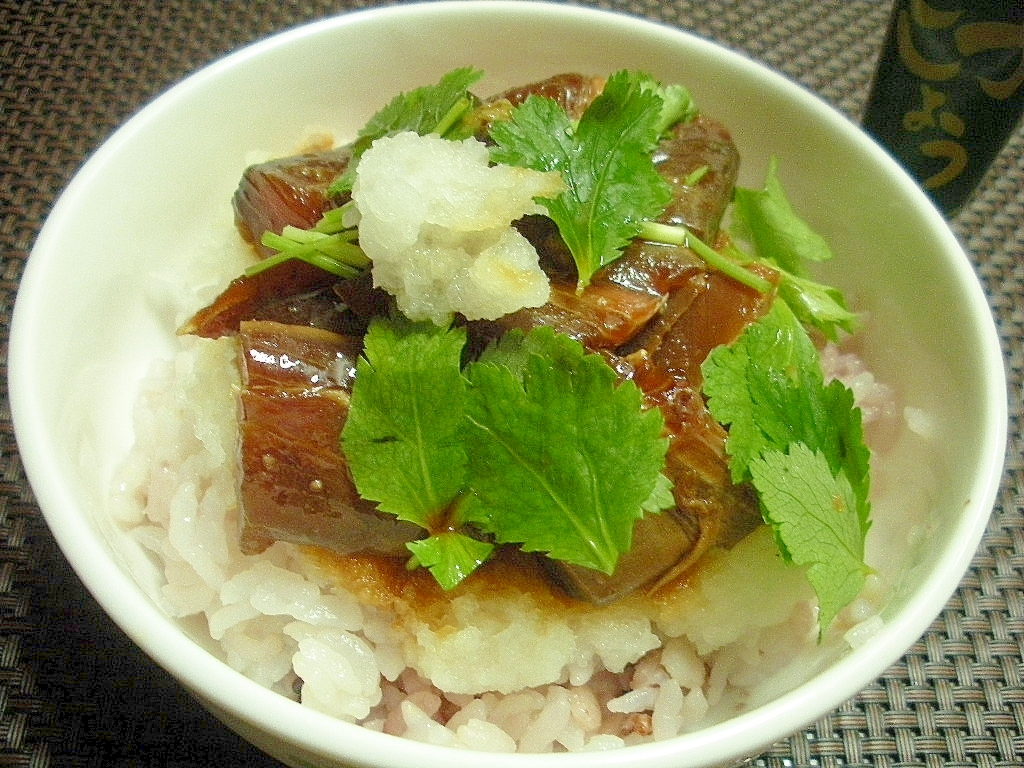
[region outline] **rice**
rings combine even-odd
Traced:
[[[498,566],[469,580],[451,597],[429,597],[417,582],[399,584],[376,573],[376,589],[365,587],[375,563],[279,542],[257,556],[243,556],[238,547],[237,392],[240,385],[233,341],[182,337],[176,358],[157,364],[143,383],[134,418],[136,442],[120,471],[112,500],[113,514],[137,548],[125,558],[157,603],[234,668],[273,690],[340,719],[419,741],[482,751],[554,752],[614,749],[623,745],[667,738],[712,724],[766,700],[809,677],[825,660],[860,643],[881,623],[870,591],[836,619],[836,630],[819,646],[813,594],[799,570],[784,566],[769,533],[761,528],[728,551],[713,551],[685,586],[657,599],[637,596],[606,607],[585,606],[548,591],[525,589]],[[832,350],[824,358],[836,375],[859,378],[859,399],[872,403],[872,419],[893,413],[890,391],[867,379],[859,362]]]

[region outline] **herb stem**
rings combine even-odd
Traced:
[[[702,258],[708,266],[736,280],[742,284],[761,293],[766,293],[772,289],[771,282],[713,249],[683,225],[670,225],[648,220],[643,223],[639,236],[643,239],[651,242],[688,247]]]
[[[294,227],[285,227],[281,234],[266,231],[261,238],[262,244],[280,252],[251,266],[245,271],[245,275],[250,277],[291,259],[298,259],[342,278],[357,277],[369,264],[369,260],[355,242],[355,230],[349,230],[328,234],[313,229],[305,230]]]
[[[456,101],[439,121],[433,132],[443,137],[462,117],[472,105],[471,99],[465,95]]]
[[[329,235],[347,233],[346,239],[350,241],[356,239],[358,233],[349,221],[355,209],[355,202],[349,199],[346,203],[326,211],[315,225],[312,230]]]
[[[698,184],[710,170],[709,166],[705,164],[700,166],[692,171],[684,178],[683,183],[685,186],[692,187]]]

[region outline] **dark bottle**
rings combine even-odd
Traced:
[[[896,0],[866,107],[862,126],[891,151],[920,183],[942,211],[951,216],[963,205],[1017,125],[1024,108],[1024,0]]]

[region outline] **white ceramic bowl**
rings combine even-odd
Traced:
[[[925,631],[952,594],[978,546],[999,484],[1006,434],[1005,378],[993,321],[971,266],[941,216],[896,164],[844,117],[781,76],[693,35],[622,15],[562,5],[497,1],[407,5],[347,14],[280,34],[212,64],[168,91],[130,120],[86,163],[60,198],[32,251],[17,300],[9,350],[11,404],[22,459],[47,521],[71,564],[105,609],[130,637],[232,728],[288,764],[476,768],[482,757],[390,737],[320,715],[248,681],[190,639],[148,599],[117,558],[104,508],[112,469],[131,441],[129,414],[137,383],[150,361],[168,352],[179,313],[177,293],[203,273],[199,260],[231,229],[230,196],[251,151],[286,155],[310,126],[326,126],[344,141],[393,93],[429,83],[451,68],[471,64],[487,70],[481,93],[571,70],[603,74],[622,68],[644,69],[663,80],[687,83],[702,109],[731,127],[743,158],[742,184],[757,186],[771,154],[780,157],[783,181],[795,205],[832,244],[838,256],[824,274],[872,315],[862,349],[877,377],[897,386],[902,400],[931,414],[936,435],[927,450],[896,450],[878,509],[894,512],[876,523],[872,546],[897,589],[883,613],[886,625],[868,642],[770,703],[711,728],[655,744],[592,754],[487,756],[491,768],[708,765],[739,759],[803,727],[874,680]],[[924,511],[903,519],[902,508]]]

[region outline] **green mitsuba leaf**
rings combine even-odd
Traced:
[[[567,188],[558,198],[538,200],[554,220],[576,263],[579,288],[585,287],[597,270],[620,257],[623,249],[639,232],[644,221],[658,217],[671,199],[671,188],[655,169],[652,154],[666,123],[663,117],[665,102],[650,78],[640,73],[622,71],[610,76],[602,93],[592,102],[575,127],[557,103],[534,95],[513,111],[511,120],[496,122],[491,128],[491,138],[497,143],[491,154],[495,161],[545,171],[559,170]]]
[[[773,157],[769,163],[763,187],[759,189],[736,188],[733,198],[733,216],[736,233],[749,239],[759,257],[780,272],[779,292],[806,326],[819,328],[828,338],[836,340],[839,331],[854,332],[859,324],[859,317],[848,309],[841,293],[836,288],[818,283],[809,277],[808,264],[830,260],[834,256],[826,240],[795,212],[784,190],[778,175],[778,160]]]
[[[407,548],[413,553],[416,563],[428,569],[443,589],[451,590],[471,574],[491,556],[494,545],[454,531],[446,531],[426,538],[406,543]]]
[[[819,599],[823,629],[841,606],[850,600],[852,585],[863,586],[867,569],[863,563],[864,541],[869,525],[869,453],[863,439],[861,415],[848,388],[839,381],[825,383],[814,344],[785,301],[777,300],[766,317],[750,325],[732,345],[715,348],[703,365],[704,388],[711,414],[729,429],[726,448],[734,482],[751,481],[758,492],[765,520],[772,526],[783,553],[800,565],[805,565]]]
[[[795,212],[784,191],[778,176],[778,160],[773,157],[769,163],[763,187],[757,190],[739,187],[734,191],[733,204],[733,215],[742,232],[751,238],[759,255],[789,272],[798,276],[805,276],[806,263],[827,261],[833,257],[828,243]]]
[[[864,541],[857,497],[843,470],[834,474],[823,452],[813,452],[804,443],[793,443],[785,453],[775,449],[767,450],[751,462],[750,471],[766,517],[771,522],[781,549],[789,562],[805,567],[808,580],[819,598],[819,626],[826,629],[839,611],[858,595],[870,570],[864,565]]]

